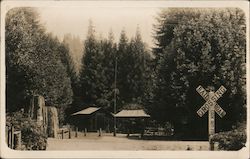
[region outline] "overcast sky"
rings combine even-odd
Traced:
[[[152,46],[153,42],[152,34],[153,30],[152,26],[155,22],[155,18],[159,10],[158,8],[144,7],[63,7],[47,7],[39,8],[41,18],[41,22],[46,26],[48,32],[51,32],[55,35],[62,39],[64,34],[69,33],[76,36],[78,35],[83,41],[86,37],[88,27],[89,19],[93,21],[97,35],[102,34],[102,37],[107,37],[109,32],[111,28],[117,42],[119,39],[120,33],[123,28],[125,28],[128,37],[134,36],[138,24],[140,28],[143,40],[150,46]]]

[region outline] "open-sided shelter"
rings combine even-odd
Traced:
[[[122,110],[116,114],[112,115],[118,120],[118,130],[120,129],[121,132],[125,132],[128,133],[128,134],[137,132],[142,133],[144,132],[145,126],[147,122],[147,120],[145,120],[150,118],[150,115],[146,113],[143,109],[136,109],[134,110]]]

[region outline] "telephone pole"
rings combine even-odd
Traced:
[[[114,92],[114,134],[112,135],[116,136],[116,116],[115,118],[116,110],[116,87],[117,73],[117,56],[115,59],[115,72],[114,87],[115,87]]]

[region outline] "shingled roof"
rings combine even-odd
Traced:
[[[114,117],[123,118],[148,118],[151,116],[147,114],[146,114],[144,110],[142,109],[139,109],[135,110],[123,110],[118,113],[114,115]]]
[[[89,115],[99,110],[101,108],[95,107],[89,107],[87,108],[82,110],[78,112],[71,114],[74,115]]]

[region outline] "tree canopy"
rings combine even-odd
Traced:
[[[55,38],[50,34],[46,33],[44,28],[39,21],[39,15],[34,8],[14,8],[9,11],[6,16],[6,66],[7,104],[7,111],[12,111],[19,110],[29,104],[29,97],[38,94],[44,96],[46,101],[46,104],[55,106],[59,108],[63,108],[72,102],[72,96],[71,81],[67,71],[67,65],[63,62],[62,49],[63,45]]]
[[[128,103],[135,102],[142,103],[143,95],[144,97],[146,88],[147,84],[146,79],[148,76],[145,71],[149,69],[147,65],[151,59],[151,58],[145,44],[143,43],[140,32],[138,27],[135,37],[129,40],[126,34],[125,30],[122,30],[118,44],[114,42],[114,39],[112,31],[109,34],[108,39],[102,38],[98,39],[96,37],[92,21],[89,26],[88,36],[84,44],[84,55],[82,61],[82,67],[80,75],[81,90],[81,94],[82,100],[85,104],[95,105],[103,107],[113,111],[114,97],[115,90],[117,97],[117,104],[118,108],[122,107],[123,105]],[[115,62],[117,60],[117,81],[116,90],[114,85],[115,67]]]
[[[196,86],[201,85],[205,88],[211,86],[217,90],[223,84],[227,89],[227,93],[218,101],[227,114],[223,120],[218,119],[217,125],[219,130],[226,130],[231,128],[231,126],[237,122],[245,119],[246,97],[246,93],[244,89],[246,85],[245,78],[246,36],[246,28],[244,12],[238,9],[174,9],[167,9],[162,11],[158,18],[158,23],[155,28],[156,29],[155,36],[157,42],[157,46],[154,51],[156,56],[157,76],[155,92],[155,100],[156,106],[154,107],[155,115],[164,120],[170,120],[175,123],[189,123],[189,126],[198,129],[199,124],[196,112],[203,104],[204,100],[200,97],[196,91]],[[162,111],[163,115],[156,114]]]

